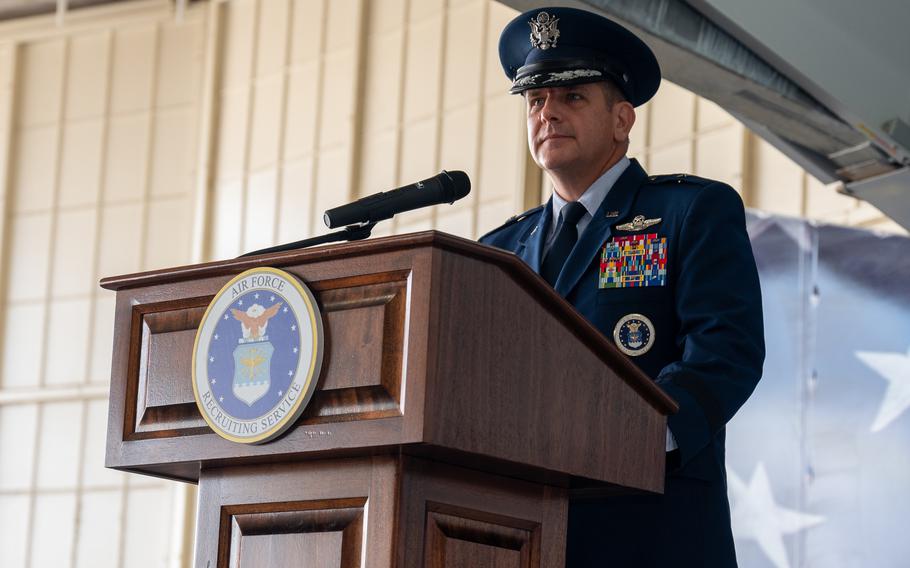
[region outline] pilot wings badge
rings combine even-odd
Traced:
[[[639,231],[648,228],[661,222],[663,218],[646,219],[644,215],[636,215],[631,222],[621,224],[616,226],[616,230],[627,231]]]

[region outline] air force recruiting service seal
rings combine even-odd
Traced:
[[[223,438],[240,443],[261,443],[276,437],[293,424],[313,394],[321,367],[324,343],[321,317],[313,295],[298,279],[284,271],[267,267],[248,270],[236,276],[221,289],[207,308],[197,332],[193,354],[192,375],[195,398],[202,415],[211,428]]]

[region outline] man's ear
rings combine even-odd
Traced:
[[[616,117],[614,132],[614,140],[617,142],[624,142],[628,141],[630,132],[635,122],[636,118],[634,107],[628,101],[619,101],[614,104],[613,112]]]

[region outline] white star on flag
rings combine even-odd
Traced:
[[[293,376],[293,371],[288,371],[288,376]]]
[[[870,429],[871,432],[879,432],[899,417],[910,405],[910,347],[907,354],[895,352],[882,352],[860,351],[856,352],[857,358],[888,382],[887,388],[876,417]]]
[[[223,396],[221,397],[219,397],[219,401],[222,402],[223,402],[224,398]]]
[[[282,311],[285,313],[288,311],[288,308],[285,306]]]
[[[275,296],[273,295],[271,296],[270,297],[270,301],[274,301],[275,300]]]
[[[226,313],[223,318],[223,319],[227,320],[229,317]]]
[[[292,325],[291,327],[291,331],[296,331],[297,327],[296,325]]]
[[[216,340],[220,337],[219,336],[218,334],[214,334],[213,338]]]
[[[209,361],[212,362],[214,362],[215,358],[212,356],[211,355]]]
[[[238,305],[243,305],[243,300],[239,300],[238,303]]]
[[[277,394],[278,394],[279,397],[283,396],[283,391],[279,390]]]
[[[216,384],[216,379],[212,378],[211,380],[211,384],[213,385]]]
[[[293,348],[293,353],[297,353],[298,352],[298,348],[296,347]]]
[[[809,514],[782,507],[775,502],[770,482],[763,462],[759,462],[747,486],[731,469],[727,469],[733,531],[736,538],[754,540],[776,568],[789,568],[789,563],[783,539],[784,535],[794,534],[823,523],[826,519],[822,516]]]
[[[255,295],[254,293],[254,298],[257,299],[259,298],[259,294],[257,292]]]

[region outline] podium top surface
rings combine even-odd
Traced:
[[[433,247],[463,254],[496,264],[519,280],[521,284],[539,296],[550,308],[573,322],[585,342],[592,342],[608,353],[623,370],[626,377],[635,378],[636,389],[660,411],[669,414],[678,412],[678,404],[624,356],[613,348],[612,343],[607,339],[519,258],[512,253],[443,232],[433,230],[421,232],[318,247],[196,264],[102,278],[100,287],[114,291],[136,287],[169,283],[223,275],[233,275],[247,269],[263,266],[284,267],[331,259],[349,258],[412,248]]]
[[[229,259],[102,278],[100,282],[102,288],[117,291],[125,288],[179,281],[212,276],[234,274],[244,270],[261,266],[281,267],[339,258],[348,258],[429,246],[465,253],[509,265],[514,263],[517,268],[523,267],[533,274],[514,254],[446,233],[437,231],[426,231],[404,235],[383,237],[338,244],[329,244],[310,248]]]

